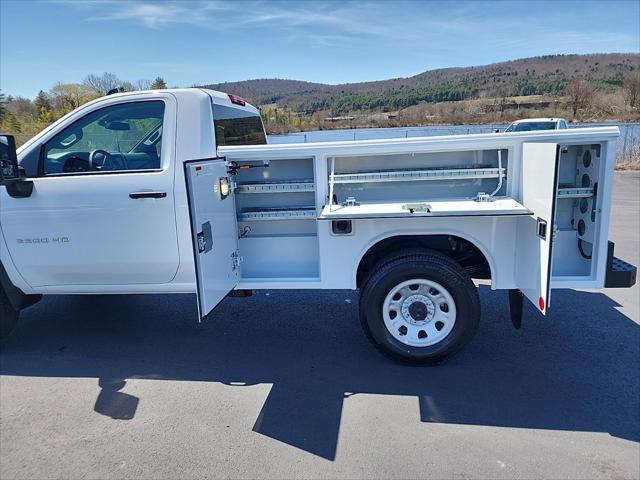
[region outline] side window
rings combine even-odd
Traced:
[[[560,123],[560,129],[567,129],[568,127],[567,123],[563,120]]]
[[[43,175],[66,173],[149,170],[160,169],[161,144],[164,109],[164,101],[144,101],[119,104],[103,108],[90,113],[63,130],[47,142],[44,147],[41,171]]]
[[[258,145],[267,143],[262,122],[260,115],[243,109],[223,106],[224,105],[213,104],[213,113],[215,128],[216,143],[218,146],[233,145]]]

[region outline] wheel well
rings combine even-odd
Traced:
[[[484,254],[475,244],[463,238],[453,235],[444,235],[411,235],[395,236],[384,239],[369,248],[360,261],[357,271],[356,281],[357,287],[361,287],[368,274],[378,261],[392,253],[407,249],[425,248],[437,251],[449,257],[458,263],[472,278],[481,279],[491,279],[491,273],[489,264]]]
[[[38,302],[42,297],[42,295],[38,294],[29,295],[25,294],[18,288],[13,285],[2,263],[0,261],[0,296],[5,295],[12,307],[16,310],[21,310]]]

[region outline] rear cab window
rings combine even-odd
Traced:
[[[556,122],[550,121],[544,121],[542,122],[528,122],[514,123],[505,131],[512,132],[536,131],[547,130],[556,130]]]
[[[238,108],[212,103],[215,130],[216,144],[220,146],[249,145],[259,145],[267,143],[263,125],[260,115],[247,109]]]

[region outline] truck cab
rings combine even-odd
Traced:
[[[184,161],[205,156],[215,157],[217,145],[266,144],[266,138],[258,110],[238,98],[211,91],[194,89],[185,91],[164,91],[117,94],[101,98],[71,113],[32,139],[18,151],[18,160],[34,190],[28,198],[14,198],[3,191],[3,207],[0,212],[7,256],[3,256],[4,267],[22,290],[46,293],[60,291],[82,293],[100,291],[163,291],[167,284],[189,291],[193,290],[193,268],[185,269],[190,262],[181,257],[180,252],[188,252],[191,261],[190,237],[181,234],[176,226],[188,213],[184,191],[173,187],[177,177],[182,177],[182,165]],[[176,122],[181,109],[187,109],[194,114]],[[19,265],[19,276],[11,266]]]

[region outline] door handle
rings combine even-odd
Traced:
[[[167,196],[166,192],[148,191],[144,191],[140,192],[133,192],[129,194],[129,197],[133,199],[148,198],[164,198]]]

